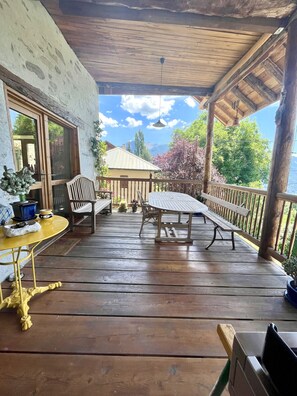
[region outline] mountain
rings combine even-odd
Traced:
[[[168,151],[169,149],[169,145],[167,144],[156,144],[148,143],[147,146],[150,152],[153,157],[159,154],[162,154]]]

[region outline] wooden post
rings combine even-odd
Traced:
[[[150,173],[149,180],[149,192],[152,192],[152,173]]]
[[[266,258],[270,258],[268,250],[269,247],[274,248],[280,216],[281,208],[281,201],[277,200],[277,194],[286,191],[288,181],[290,162],[294,136],[296,118],[297,98],[297,53],[296,48],[297,26],[297,20],[295,19],[289,24],[286,52],[283,89],[281,101],[275,117],[276,129],[270,174],[267,193],[267,197],[259,251],[259,255]]]
[[[204,174],[203,187],[203,191],[208,194],[208,184],[211,179],[212,158],[213,146],[213,128],[214,124],[215,106],[215,102],[209,104],[208,110],[207,129],[206,144],[205,161]]]

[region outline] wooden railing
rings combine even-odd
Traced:
[[[260,243],[265,204],[267,194],[266,190],[255,189],[246,187],[214,183],[210,183],[210,194],[221,198],[238,205],[242,205],[250,210],[249,216],[245,219],[238,217],[236,224],[244,231],[243,235],[259,247]],[[297,195],[284,194],[278,194],[277,198],[282,201],[282,209],[278,224],[277,238],[273,247],[269,248],[269,253],[281,262],[284,258],[297,255],[297,242],[296,238],[297,220]],[[213,209],[223,217],[232,222],[232,218],[230,213],[224,212],[220,209]]]
[[[263,222],[265,204],[267,194],[266,190],[257,189],[246,187],[211,182],[209,193],[214,196],[218,197],[234,204],[241,205],[250,210],[249,216],[245,218],[238,216],[234,222],[243,230],[243,235],[258,247],[260,243],[262,226]],[[100,187],[104,187],[113,191],[113,204],[118,204],[121,200],[125,200],[129,206],[133,199],[137,199],[137,191],[140,191],[146,200],[150,191],[173,191],[182,192],[198,198],[202,189],[202,183],[197,181],[189,180],[180,180],[144,178],[124,178],[98,177]],[[297,241],[296,237],[297,223],[297,196],[288,194],[278,194],[277,198],[282,201],[282,211],[279,220],[277,238],[274,245],[269,251],[272,256],[281,261],[285,258],[292,255],[297,256]],[[215,206],[211,209],[229,221],[234,223],[233,213],[218,206]]]
[[[158,191],[173,191],[185,193],[197,198],[201,194],[202,183],[197,181],[189,180],[156,179],[151,178],[126,178],[104,177],[98,177],[99,184],[100,188],[105,188],[113,192],[113,204],[117,205],[121,200],[125,200],[129,206],[134,198],[136,201],[138,196],[137,191],[141,191],[143,197],[147,201],[149,192]]]

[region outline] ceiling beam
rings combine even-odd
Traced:
[[[206,104],[216,101],[223,96],[240,82],[245,77],[252,72],[252,70],[270,56],[273,51],[284,43],[287,35],[285,30],[278,35],[274,35],[264,42],[264,44],[258,48],[246,62],[242,64],[241,60],[234,67],[215,87],[213,95],[211,96]]]
[[[278,95],[265,85],[263,81],[255,76],[252,73],[245,77],[244,81],[255,91],[262,97],[266,99],[269,103],[274,102],[278,100]]]
[[[286,26],[288,21],[286,18],[282,19],[273,18],[253,17],[242,18],[209,16],[198,14],[183,12],[174,12],[166,10],[154,9],[134,9],[122,6],[114,6],[81,1],[82,0],[59,0],[59,6],[64,15],[71,15],[85,17],[94,17],[106,19],[124,20],[131,21],[146,22],[158,24],[169,24],[190,26],[202,28],[243,31],[261,33],[274,33],[278,28]]]
[[[99,89],[99,94],[128,95],[178,95],[201,96],[208,96],[212,94],[212,89],[201,87],[194,87],[174,86],[158,85],[136,84],[125,83],[107,82],[97,82]]]
[[[282,85],[283,81],[283,72],[279,67],[279,66],[272,61],[271,58],[267,58],[263,63],[264,66],[267,72],[275,78],[278,83]]]
[[[258,109],[255,103],[251,101],[248,97],[241,92],[238,87],[234,87],[232,90],[232,93],[241,101],[248,107],[251,111],[256,112]]]

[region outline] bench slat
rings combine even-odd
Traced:
[[[206,217],[215,223],[224,231],[232,231],[237,232],[242,230],[238,227],[227,221],[218,215],[213,212],[209,211],[208,211],[204,213],[205,218]]]
[[[229,209],[238,214],[245,217],[249,214],[250,210],[245,208],[231,203],[221,199],[202,192],[201,195],[204,198],[210,202],[216,203],[228,209]]]

